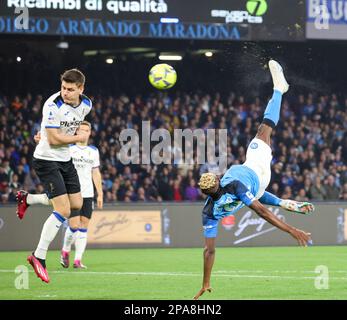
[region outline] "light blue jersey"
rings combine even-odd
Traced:
[[[234,165],[229,168],[222,178],[220,183],[221,187],[219,194],[214,197],[214,200],[210,195],[207,199],[203,211],[203,217],[204,237],[216,237],[217,233],[218,221],[226,216],[233,215],[243,207],[248,206],[255,200],[255,196],[258,192],[259,188],[259,181],[258,177],[254,171],[246,166],[242,165]]]
[[[259,189],[259,181],[258,177],[254,171],[248,167],[244,165],[233,165],[226,171],[221,180],[220,184],[223,188],[224,187],[231,183],[232,181],[236,180],[241,182],[254,196],[258,193]]]

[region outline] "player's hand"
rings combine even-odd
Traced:
[[[304,231],[294,228],[293,228],[290,233],[298,242],[300,246],[302,246],[306,247],[309,243],[309,242],[313,240],[311,240],[311,233],[308,233]]]
[[[199,291],[194,297],[193,299],[196,300],[198,300],[200,296],[201,297],[206,291],[211,292],[212,290],[212,288],[208,286],[209,287],[204,287],[201,289]]]
[[[103,196],[101,195],[97,197],[97,207],[98,209],[102,209],[103,207]]]
[[[88,134],[82,131],[78,132],[76,135],[78,138],[77,142],[84,143],[88,141]]]
[[[41,139],[41,134],[39,130],[35,136],[34,135],[34,140],[37,145],[39,143]]]

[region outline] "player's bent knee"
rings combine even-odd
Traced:
[[[71,210],[76,210],[80,211],[82,208],[83,204],[83,200],[81,197],[81,200],[77,199],[74,200],[72,204],[70,201]]]
[[[61,215],[66,218],[69,218],[70,216],[71,211],[69,206],[54,206],[54,211],[56,211]]]
[[[50,200],[53,206],[55,212],[56,211],[60,214],[66,218],[68,218],[70,215],[71,210],[70,205],[69,199],[67,195],[66,194],[59,196],[58,196]]]
[[[73,216],[75,217],[71,217],[69,220],[69,226],[73,229],[79,229],[81,226],[80,221],[80,217],[78,216]]]
[[[81,216],[80,223],[81,228],[83,228],[87,229],[89,224],[90,219],[89,219],[85,217]]]
[[[80,228],[80,227],[79,223],[71,223],[69,220],[69,227],[76,230]]]

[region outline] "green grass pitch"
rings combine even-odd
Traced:
[[[70,299],[157,300],[190,300],[200,288],[202,280],[202,249],[130,249],[86,250],[84,263],[88,266],[88,270],[63,269],[59,263],[59,251],[49,251],[47,263],[51,281],[48,285],[38,279],[26,261],[27,252],[0,252],[0,299]],[[347,247],[306,247],[228,248],[217,248],[211,284],[213,289],[212,293],[205,293],[200,300],[262,299],[347,299]],[[16,289],[15,285],[18,275],[14,270],[19,265],[29,266],[29,289]],[[322,284],[322,280],[315,278],[321,274],[315,273],[317,267],[322,265],[328,267],[328,289],[316,289],[315,283]]]

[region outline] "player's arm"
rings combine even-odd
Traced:
[[[47,136],[47,140],[49,144],[53,146],[60,145],[64,145],[73,144],[79,142],[85,142],[87,139],[87,135],[81,131],[79,134],[73,136],[71,135],[66,135],[60,132],[60,117],[59,110],[58,106],[54,103],[50,103],[46,102],[43,108],[43,121],[45,128]]]
[[[288,211],[304,214],[310,213],[314,211],[314,206],[312,203],[306,202],[300,202],[292,200],[284,200],[279,198],[273,194],[269,192],[265,191],[264,195],[258,200],[262,203],[262,204],[274,206],[278,206]]]
[[[262,205],[260,201],[256,200],[253,194],[239,181],[233,181],[229,187],[232,192],[247,206],[254,210],[258,215],[271,224],[283,231],[288,233],[294,237],[298,241],[301,246],[307,246],[307,243],[310,239],[310,234],[303,231],[295,228],[287,224],[278,218],[268,209],[263,205]]]
[[[37,145],[40,141],[41,139],[41,133],[39,132],[34,136],[34,140]]]
[[[104,208],[103,207],[103,197],[102,180],[101,173],[98,167],[92,169],[92,176],[93,182],[95,186],[97,193],[97,207],[100,209]]]
[[[271,224],[283,231],[289,233],[292,237],[296,239],[301,246],[307,246],[307,244],[310,240],[310,236],[311,234],[295,228],[291,225],[287,224],[275,216],[271,211],[261,204],[259,200],[255,200],[248,206],[252,209],[262,218]]]
[[[47,128],[46,126],[47,139],[49,144],[54,146],[57,145],[65,145],[72,144],[80,142],[85,142],[87,139],[87,135],[83,132],[81,132],[73,136],[69,135],[62,134],[58,128]]]
[[[199,291],[194,297],[193,299],[196,300],[207,291],[211,292],[212,288],[210,286],[210,282],[211,274],[215,258],[215,238],[205,238],[205,247],[203,253],[204,266],[203,277],[203,282],[202,287]]]

